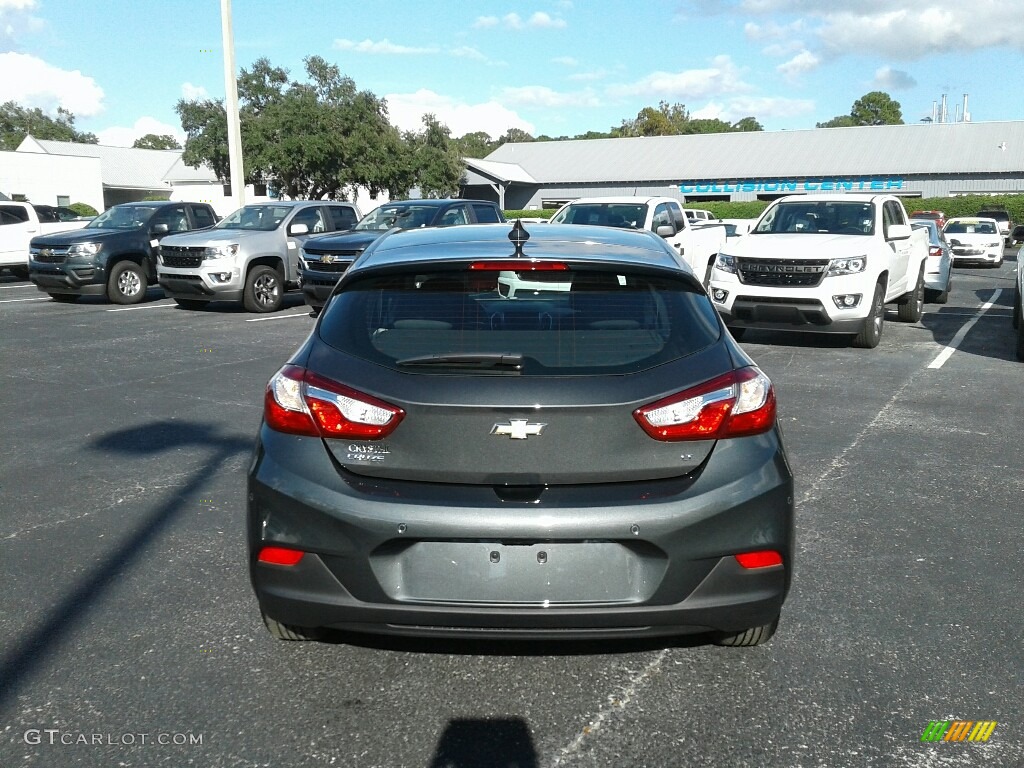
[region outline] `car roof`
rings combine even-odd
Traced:
[[[611,264],[635,263],[681,271],[681,267],[662,239],[644,230],[634,230],[597,226],[549,224],[543,223],[528,229],[529,238],[522,248],[526,258],[548,258]],[[508,237],[513,227],[509,224],[497,223],[391,231],[377,240],[354,266],[354,270],[409,263],[439,261],[474,261],[482,259],[504,259],[514,255],[514,246]]]
[[[816,193],[792,195],[788,195],[778,199],[776,202],[840,202],[847,201],[863,203],[873,202],[883,195],[876,194],[862,193],[836,192],[838,193]]]
[[[579,204],[634,204],[649,203],[656,200],[659,201],[671,200],[678,203],[680,201],[670,198],[651,196],[627,196],[582,197],[571,201],[566,205]]]
[[[488,201],[475,199],[449,198],[426,198],[422,199],[392,200],[386,203],[382,203],[379,208],[390,206],[399,206],[397,207],[410,206],[439,207],[456,203],[473,203],[491,205],[496,205],[492,201]]]

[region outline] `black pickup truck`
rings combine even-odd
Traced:
[[[305,300],[314,316],[321,311],[341,275],[368,246],[386,232],[394,228],[407,229],[430,226],[451,226],[482,223],[503,223],[506,219],[497,204],[489,201],[456,199],[418,199],[391,202],[379,207],[362,218],[353,229],[346,232],[310,238],[303,243],[300,259],[300,280]]]
[[[211,205],[200,203],[161,201],[147,201],[113,206],[89,222],[84,228],[35,237],[31,240],[29,250],[29,279],[41,290],[59,302],[72,302],[82,295],[101,295],[118,304],[136,304],[145,297],[148,286],[156,284],[156,254],[160,241],[165,235],[209,227],[216,223],[217,217]]]

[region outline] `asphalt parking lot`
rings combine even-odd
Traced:
[[[921,323],[900,324],[891,310],[878,349],[854,349],[830,338],[750,331],[743,345],[776,384],[787,445],[797,482],[798,562],[778,634],[762,648],[722,648],[685,640],[672,644],[521,645],[383,641],[354,644],[282,643],[265,632],[248,583],[244,537],[245,470],[261,411],[263,386],[314,325],[297,295],[271,316],[254,316],[226,304],[195,313],[179,309],[153,289],[144,305],[120,308],[89,297],[71,305],[53,303],[27,283],[0,277],[0,344],[4,438],[0,444],[0,684],[0,766],[545,766],[1024,766],[1021,518],[1024,472],[1022,387],[1024,364],[1015,361],[1011,323],[1015,251],[999,269],[957,268],[948,305],[928,305]],[[921,743],[922,731],[933,720],[997,721],[988,743]]]

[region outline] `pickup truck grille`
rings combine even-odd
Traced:
[[[58,264],[64,264],[67,258],[68,247],[58,248],[41,247],[43,248],[30,248],[30,256],[32,260],[43,263]]]
[[[789,259],[762,259],[740,258],[737,261],[739,279],[742,283],[750,285],[773,286],[816,286],[822,281],[830,259],[805,260]]]
[[[171,267],[184,268],[192,268],[197,267],[201,264],[204,248],[198,247],[189,247],[161,246],[160,252],[164,265]]]
[[[308,270],[312,271],[327,273],[341,273],[347,270],[351,266],[352,262],[351,260],[348,261],[336,261],[332,262],[314,261],[307,261]]]
[[[314,250],[305,249],[305,255],[307,266],[310,271],[339,274],[347,270],[354,260],[362,253],[362,249],[350,249],[322,252]]]

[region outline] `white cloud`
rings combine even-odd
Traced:
[[[636,96],[643,97],[692,99],[727,93],[741,92],[750,90],[751,86],[741,79],[741,70],[734,64],[729,56],[722,55],[713,59],[711,68],[687,70],[673,73],[660,71],[652,73],[634,83],[609,86],[608,93],[613,97]]]
[[[811,113],[815,108],[814,101],[806,99],[793,99],[778,97],[741,97],[730,99],[727,103],[710,102],[704,106],[691,112],[691,117],[701,119],[720,119],[732,123],[749,116],[753,116],[763,124],[766,118],[787,118]]]
[[[574,81],[593,81],[602,79],[608,76],[609,72],[604,69],[594,70],[594,71],[575,73],[568,75],[567,79]]]
[[[564,28],[568,25],[563,19],[555,18],[544,12],[539,11],[534,13],[526,21],[516,13],[510,13],[500,18],[496,16],[482,16],[477,18],[472,25],[475,29],[493,28],[500,25],[509,30],[522,30],[528,28]]]
[[[487,56],[474,47],[470,46],[460,46],[449,50],[450,54],[454,56],[479,61],[488,61]]]
[[[184,82],[181,87],[182,98],[188,101],[204,100],[210,97],[205,87],[194,85],[189,82]]]
[[[552,59],[552,63],[553,63],[568,67],[573,67],[578,66],[578,62],[575,58],[568,56],[560,56]]]
[[[550,108],[555,107],[585,106],[590,107],[601,105],[601,101],[596,94],[588,90],[580,92],[558,92],[546,86],[532,85],[531,86],[509,87],[502,89],[501,96],[503,101],[519,105]]]
[[[59,107],[63,107],[79,117],[95,115],[102,111],[104,93],[93,78],[84,75],[78,70],[71,71],[58,68],[32,55],[10,52],[0,54],[0,70],[5,74],[0,80],[0,103],[12,100],[28,107],[37,107],[52,113]]]
[[[36,0],[0,0],[0,13],[11,10],[18,11],[22,11],[34,9],[37,5]]]
[[[433,113],[440,122],[448,126],[453,137],[459,137],[471,132],[483,131],[496,138],[502,135],[511,127],[520,128],[532,134],[537,130],[533,124],[519,117],[515,112],[492,100],[484,103],[468,104],[426,89],[420,89],[414,93],[385,95],[390,121],[400,129],[416,131],[422,129],[422,116],[426,113]]]
[[[411,54],[432,54],[440,52],[437,47],[412,47],[395,44],[386,39],[375,41],[368,39],[358,42],[345,39],[336,39],[332,47],[339,50],[370,54],[404,55]]]
[[[162,122],[152,117],[146,116],[138,119],[132,127],[111,127],[96,132],[99,143],[104,145],[130,147],[136,139],[148,134],[165,135],[173,135],[183,146],[186,137],[179,126],[173,126]]]
[[[804,50],[789,60],[777,66],[775,70],[791,81],[797,79],[800,75],[817,69],[821,62],[820,58],[810,51]]]
[[[917,81],[905,71],[894,69],[888,66],[878,68],[875,73],[875,77],[872,85],[873,89],[886,91],[895,90],[908,90],[916,87]]]
[[[751,21],[744,24],[744,33],[747,38],[754,41],[767,40],[784,40],[802,32],[804,25],[804,20],[797,20],[791,23],[783,25],[775,22],[764,24],[758,24]]]

